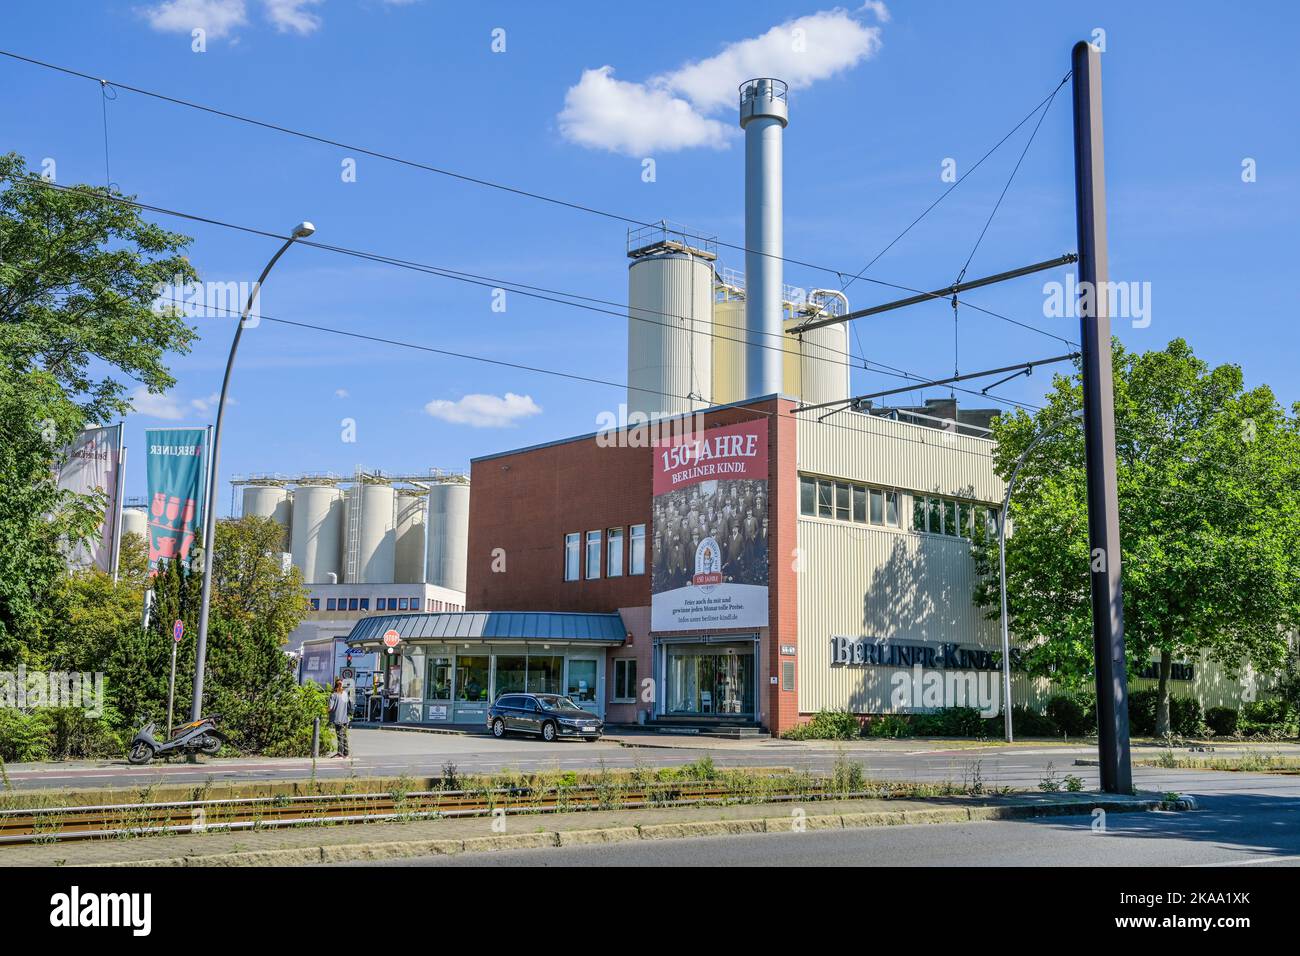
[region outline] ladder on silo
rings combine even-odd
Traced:
[[[359,567],[359,534],[362,504],[363,469],[359,465],[355,472],[353,485],[347,492],[347,532],[344,583],[357,583]]]

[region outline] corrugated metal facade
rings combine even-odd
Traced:
[[[969,543],[963,539],[804,516],[799,517],[799,711],[806,713],[847,707],[857,713],[886,713],[893,710],[890,699],[896,667],[831,665],[831,638],[860,636],[937,644],[945,642],[994,650],[1001,646],[997,620],[988,620],[971,600],[975,577]],[[798,431],[798,472],[900,490],[900,515],[904,528],[911,526],[911,492],[922,491],[991,503],[1000,502],[1005,487],[993,472],[990,441],[850,412],[840,412],[818,424],[813,416],[801,416]],[[1018,680],[1013,690],[1018,700],[1031,695],[1030,686]]]

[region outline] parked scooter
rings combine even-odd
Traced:
[[[146,764],[156,757],[183,754],[201,753],[210,756],[218,754],[226,739],[215,727],[215,717],[204,717],[176,728],[170,739],[160,742],[153,735],[156,725],[152,721],[140,730],[133,740],[128,756],[129,763],[137,765]]]

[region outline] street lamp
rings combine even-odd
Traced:
[[[260,293],[261,287],[271,270],[293,242],[311,236],[315,231],[314,224],[304,220],[294,228],[290,235],[266,265],[250,293],[237,325],[226,365],[216,416],[213,439],[210,477],[204,514],[203,571],[199,624],[196,645],[196,659],[191,716],[191,720],[200,720],[203,691],[207,636],[210,608],[220,452],[223,420],[233,365],[245,323]]]
[[[1010,666],[1011,662],[1006,587],[1006,571],[1005,554],[1006,526],[1011,495],[1018,474],[1034,447],[1070,419],[1081,420],[1085,414],[1081,408],[1072,412],[1069,418],[1059,420],[1039,433],[1029,444],[1018,460],[1009,477],[999,521],[999,560],[1001,619],[1002,666],[1002,685],[1004,705],[1004,730],[1006,743],[1013,742]]]

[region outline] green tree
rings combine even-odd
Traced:
[[[1116,438],[1126,642],[1130,675],[1158,657],[1159,688],[1156,729],[1159,736],[1169,732],[1169,679],[1174,659],[1207,657],[1233,670],[1248,662],[1264,671],[1279,668],[1287,652],[1285,633],[1300,622],[1300,405],[1287,414],[1266,386],[1246,391],[1239,366],[1209,367],[1179,338],[1164,349],[1137,355],[1113,344]],[[1044,409],[1032,417],[1023,412],[1004,417],[994,425],[996,470],[1005,479],[1035,436],[1044,435],[1021,470],[1014,494],[1006,558],[1009,620],[1029,672],[1075,687],[1094,673],[1082,427],[1068,417],[1082,405],[1080,378],[1057,376]],[[977,567],[982,573],[975,601],[998,615],[997,549],[995,539],[976,546]]]
[[[175,280],[190,282],[198,276],[181,251],[191,240],[144,221],[135,208],[89,186],[60,190],[32,175],[18,154],[0,155],[0,434],[0,630],[0,664],[30,657],[25,644],[36,626],[41,601],[63,569],[60,541],[85,539],[96,527],[95,502],[58,492],[51,477],[61,449],[86,425],[106,424],[131,410],[126,381],[136,381],[157,394],[175,384],[164,362],[168,352],[187,352],[195,334],[178,313],[153,308],[159,290]]]
[[[259,516],[246,516],[237,520],[221,521],[216,526],[213,574],[213,612],[232,624],[262,629],[282,645],[308,611],[308,596],[298,568],[283,563],[284,531],[273,519]]]

